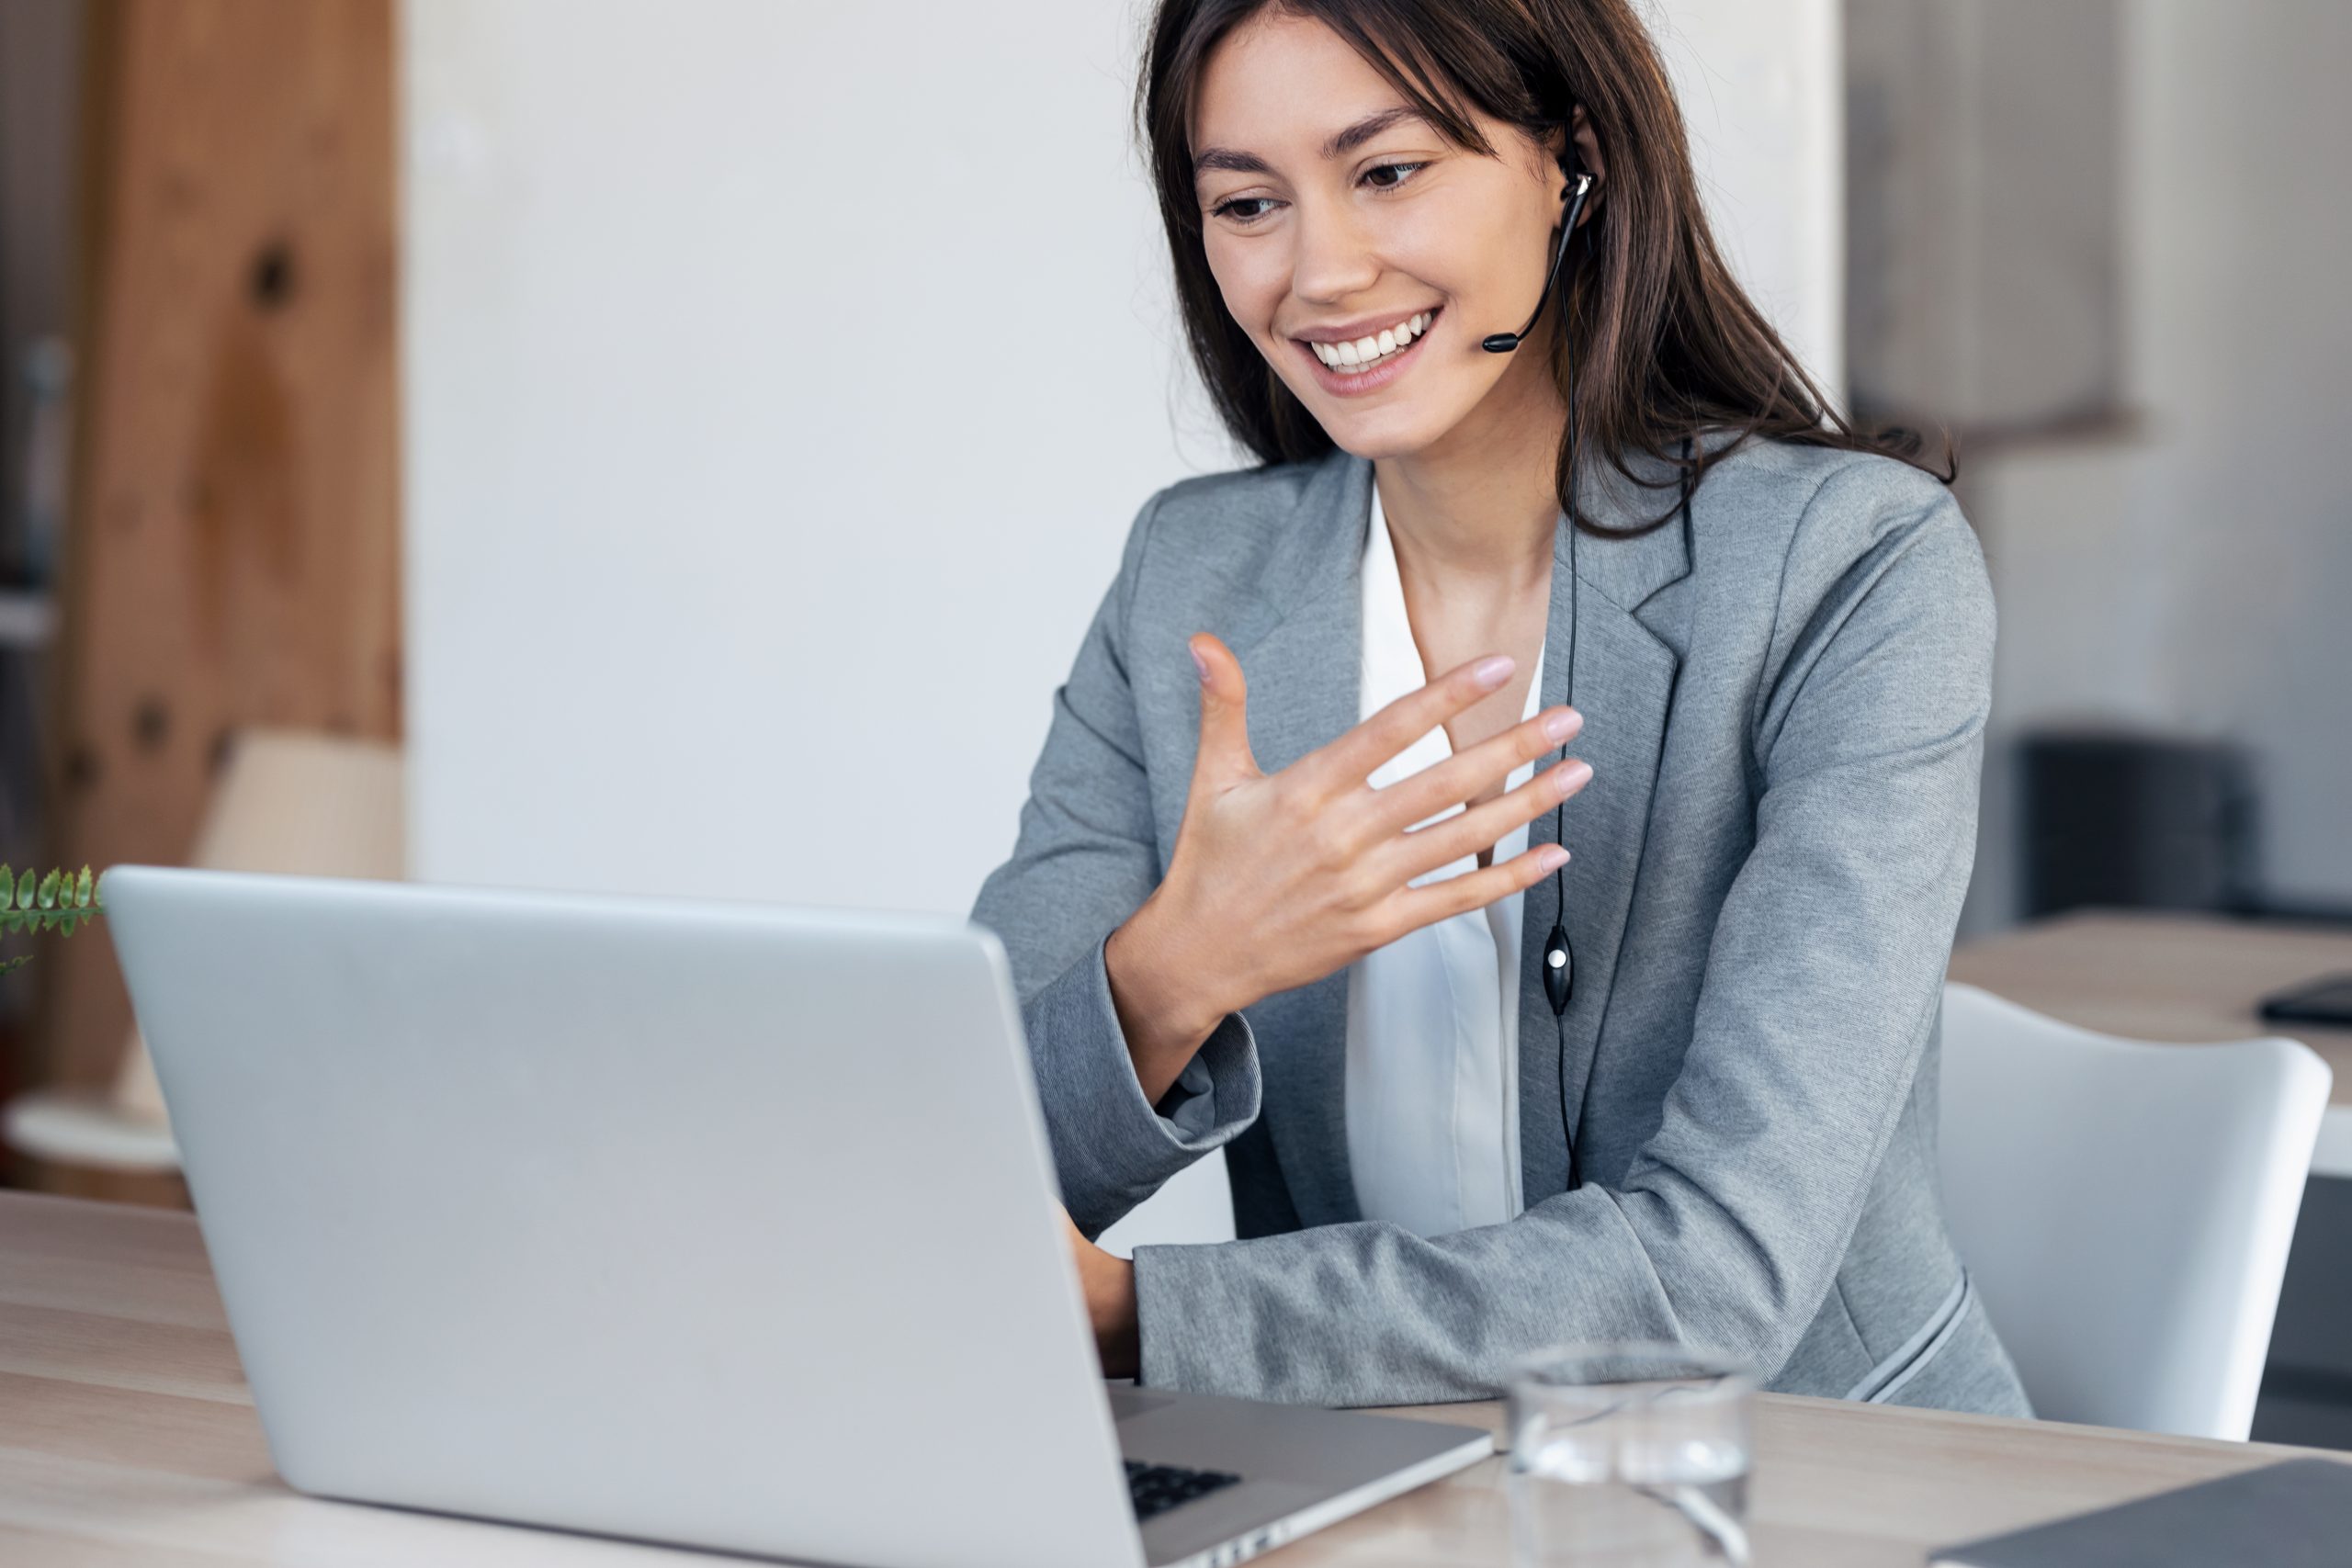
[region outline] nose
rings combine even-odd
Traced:
[[[1370,288],[1379,278],[1380,264],[1357,215],[1344,203],[1301,201],[1294,226],[1293,291],[1298,298],[1320,305],[1336,304]]]

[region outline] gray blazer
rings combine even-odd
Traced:
[[[1560,903],[1549,876],[1524,894],[1519,1069],[1524,1213],[1508,1223],[1428,1239],[1359,1214],[1343,1128],[1346,970],[1227,1015],[1159,1106],[1147,1102],[1133,1074],[1105,976],[1103,942],[1165,874],[1198,745],[1198,687],[1186,637],[1215,631],[1243,663],[1252,750],[1270,774],[1354,726],[1359,702],[1360,582],[1373,466],[1351,455],[1179,481],[1145,503],[1055,706],[1011,858],[985,880],[971,916],[1000,936],[1012,963],[1066,1204],[1093,1236],[1204,1151],[1227,1148],[1239,1240],[1136,1250],[1143,1383],[1340,1406],[1489,1397],[1516,1357],[1561,1340],[1667,1339],[1736,1353],[1778,1391],[2025,1415],[2026,1397],[1942,1224],[1935,1156],[1940,989],[1972,861],[1996,616],[1979,545],[1946,489],[1895,459],[1756,441],[1721,460],[1696,492],[1690,518],[1634,539],[1581,538],[1573,601],[1566,519],[1559,531],[1541,703],[1563,703],[1571,626],[1590,784],[1567,803],[1566,913],[1577,978],[1564,1032],[1544,993],[1538,953]],[[1638,491],[1610,470],[1585,481],[1595,521],[1619,526],[1658,513],[1675,492]],[[1567,1191],[1566,1123],[1582,1102],[1583,1188]],[[1550,812],[1531,824],[1530,844],[1554,841]]]

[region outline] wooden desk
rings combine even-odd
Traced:
[[[0,1562],[119,1568],[277,1562],[313,1568],[398,1562],[539,1568],[671,1564],[704,1568],[734,1559],[301,1497],[275,1478],[193,1219],[169,1212],[0,1192]],[[1917,1568],[1928,1546],[2040,1521],[2307,1451],[1767,1395],[1759,1403],[1753,1501],[1758,1568]],[[1267,1556],[1273,1568],[1393,1568],[1507,1563],[1507,1526],[1498,1458]],[[1493,1423],[1494,1405],[1453,1405],[1428,1413],[1443,1419]]]
[[[2312,1162],[2314,1174],[2352,1179],[2352,1031],[2272,1022],[2256,1016],[2261,996],[2330,973],[2352,972],[2352,931],[2288,922],[2240,920],[2155,911],[2093,910],[2068,913],[1958,946],[1948,975],[2084,1028],[2154,1041],[2212,1043],[2280,1034],[2310,1044],[2335,1071],[2332,1100]]]

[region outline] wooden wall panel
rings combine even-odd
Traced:
[[[177,862],[188,852],[227,732],[253,721],[398,739],[401,723],[397,509],[394,0],[94,0],[88,59],[81,395],[73,518],[65,560],[63,644],[53,700],[56,858],[70,863]],[[103,924],[42,953],[44,1079],[102,1084],[113,1072],[130,1017]]]

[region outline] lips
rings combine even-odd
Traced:
[[[1335,343],[1329,336],[1294,339],[1323,389],[1336,396],[1356,396],[1374,391],[1393,381],[1421,355],[1423,343],[1442,315],[1442,306],[1398,319],[1378,332]],[[1396,335],[1401,325],[1408,335],[1400,343]],[[1421,323],[1417,332],[1409,324],[1417,320]],[[1381,347],[1384,336],[1390,346]]]

